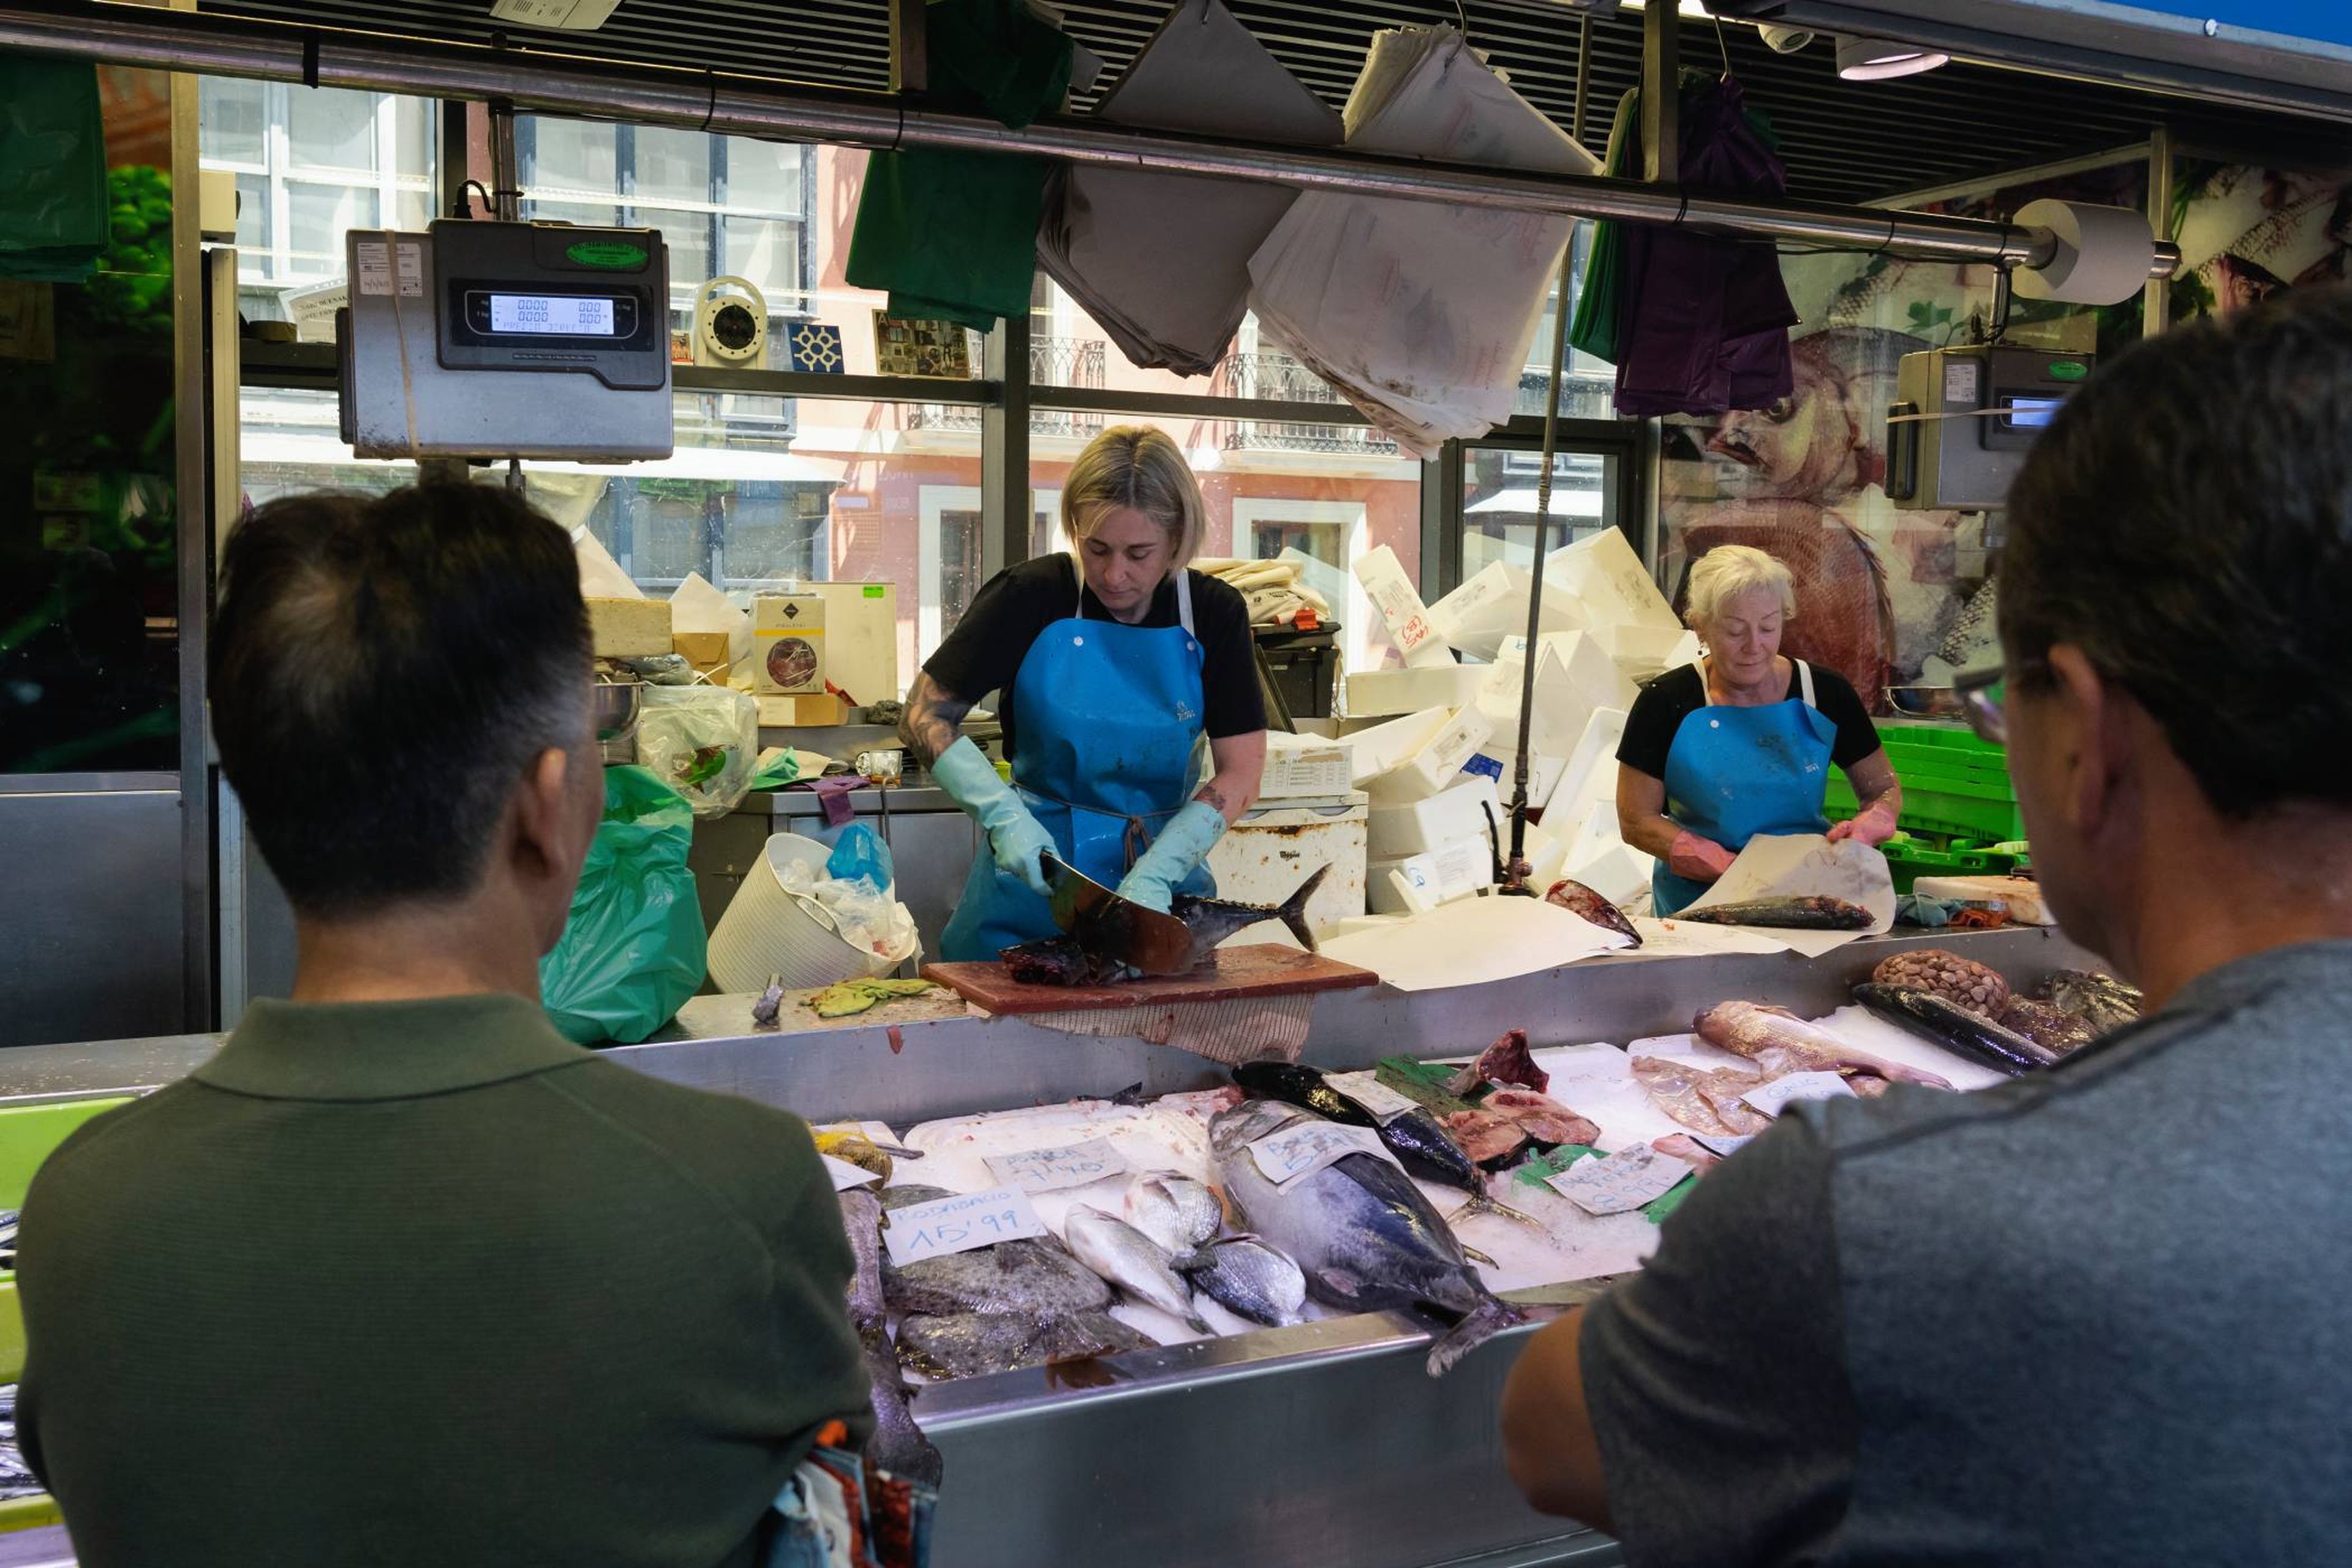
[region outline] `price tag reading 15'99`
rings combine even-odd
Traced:
[[[1013,1239],[1043,1236],[1046,1230],[1024,1194],[1013,1188],[1003,1187],[891,1210],[883,1234],[893,1266],[903,1267],[928,1258],[949,1256]]]

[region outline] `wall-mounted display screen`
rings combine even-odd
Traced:
[[[609,298],[562,295],[493,293],[489,294],[490,329],[493,332],[611,337],[616,334],[614,301]]]

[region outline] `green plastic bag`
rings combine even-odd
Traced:
[[[100,93],[93,65],[0,54],[0,278],[71,283],[88,279],[109,243],[111,214]]]
[[[618,765],[605,769],[605,809],[583,869],[564,932],[539,966],[543,1007],[559,1030],[577,1044],[639,1043],[667,1023],[701,984],[707,973],[707,935],[688,858],[692,837],[693,809],[683,796],[646,768]]]

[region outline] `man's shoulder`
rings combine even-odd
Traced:
[[[544,1086],[605,1124],[611,1136],[642,1157],[655,1159],[726,1193],[754,1192],[766,1203],[778,1181],[797,1187],[821,1173],[807,1122],[792,1112],[740,1097],[674,1084],[601,1058],[542,1077]]]

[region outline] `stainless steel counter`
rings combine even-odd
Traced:
[[[1502,1382],[1531,1327],[1498,1336],[1438,1382],[1422,1370],[1432,1324],[1391,1312],[1266,1331],[1087,1363],[971,1379],[923,1391],[916,1414],[945,1454],[949,1478],[936,1540],[939,1568],[1077,1563],[1216,1565],[1343,1562],[1370,1568],[1617,1563],[1614,1543],[1527,1510],[1502,1470],[1496,1418]],[[873,1118],[898,1127],[950,1115],[1112,1094],[1139,1081],[1152,1094],[1209,1086],[1223,1076],[1204,1059],[1138,1041],[1072,1037],[1018,1020],[970,1016],[757,1036],[734,1032],[751,997],[697,997],[682,1018],[693,1027],[609,1056],[656,1077],[787,1107],[815,1120]],[[1487,984],[1407,995],[1382,985],[1319,998],[1305,1058],[1328,1068],[1365,1067],[1385,1054],[1466,1055],[1517,1026],[1539,1047],[1679,1032],[1700,1008],[1736,996],[1818,1015],[1846,1001],[1846,988],[1891,952],[1939,944],[1991,965],[2021,987],[2089,957],[2050,931],[2022,930],[1867,938],[1817,962],[1789,955],[1647,959],[1616,955]],[[211,1036],[26,1048],[0,1054],[0,1101],[158,1085],[184,1075],[216,1047]],[[1582,1300],[1590,1285],[1528,1293],[1544,1300]]]

